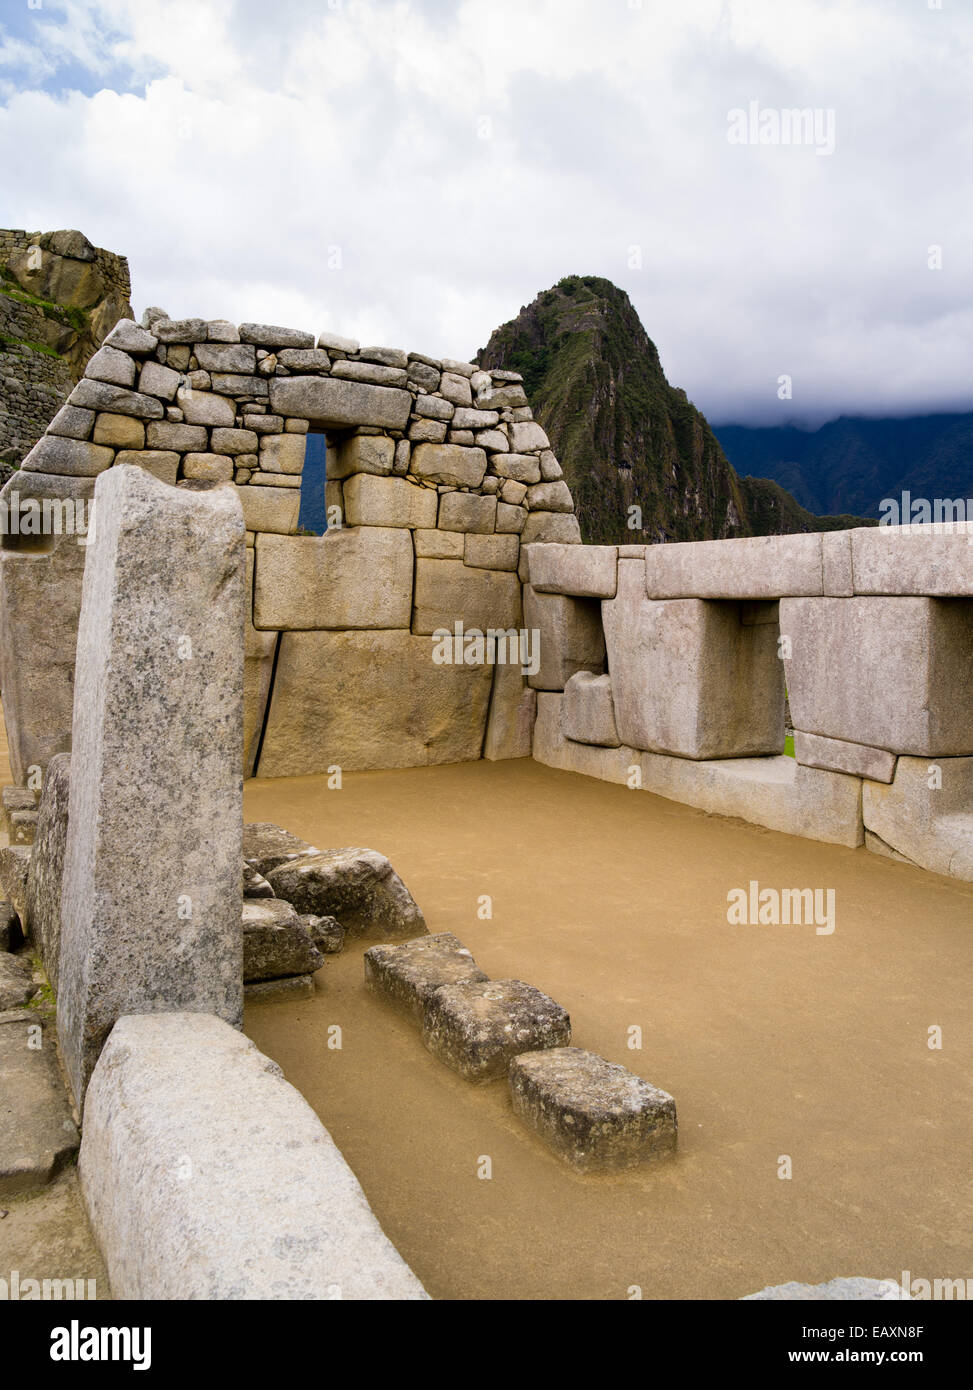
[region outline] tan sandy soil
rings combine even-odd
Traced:
[[[276,821],[320,846],[366,845],[387,853],[423,907],[431,931],[455,931],[493,977],[518,976],[549,992],[571,1011],[575,1041],[627,1066],[676,1095],[681,1142],[675,1162],[621,1177],[575,1177],[512,1117],[503,1083],[473,1088],[425,1053],[415,1028],[363,991],[360,942],[326,961],[314,1000],[249,1006],[246,1029],[309,1099],[350,1161],[387,1232],[434,1296],[442,1298],[626,1298],[634,1285],[648,1298],[734,1298],[787,1279],[820,1282],[837,1275],[973,1277],[973,1198],[969,1181],[973,1103],[973,888],[868,854],[784,836],[636,792],[521,761],[346,775],[343,790],[328,790],[325,777],[247,783],[246,819]],[[812,926],[728,926],[727,892],[752,880],[769,887],[835,888],[838,924],[832,936],[817,936]],[[493,921],[477,920],[479,895],[493,896]],[[943,1028],[942,1051],[926,1047],[930,1024]],[[626,1047],[631,1025],[642,1028],[642,1051]],[[328,1028],[339,1024],[343,1049],[328,1049]],[[793,1179],[778,1178],[779,1156],[792,1158]],[[492,1159],[492,1179],[476,1177],[482,1155]]]

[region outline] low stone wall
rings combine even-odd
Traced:
[[[861,845],[957,878],[973,880],[973,526],[963,523],[947,528],[864,528],[849,532],[641,547],[530,547],[524,609],[540,625],[543,661],[530,682],[539,693],[532,755],[543,763],[630,785],[779,830],[851,846]],[[785,686],[794,727],[795,758],[785,756]]]
[[[104,1257],[115,1299],[184,1299],[422,1300],[428,1295],[380,1227],[355,1176],[317,1116],[274,1064],[228,1024],[206,1014],[168,1013],[120,1018],[95,1069],[85,1105],[79,1176],[94,1235]]]
[[[529,754],[533,698],[518,667],[433,659],[437,629],[520,630],[522,623],[523,546],[536,541],[580,544],[572,497],[515,372],[479,372],[473,365],[266,325],[167,319],[150,310],[144,327],[122,320],[87,365],[85,375],[2,495],[7,501],[86,501],[96,476],[112,467],[139,465],[170,485],[199,488],[233,484],[242,502],[248,543],[244,763],[247,774],[269,776],[422,764]],[[67,546],[44,537],[36,546],[8,535],[2,555],[3,586],[11,616],[0,644],[0,667],[16,778],[70,747],[70,694],[82,562]],[[297,535],[306,440],[309,429],[327,435],[327,503],[332,524],[325,536]],[[37,703],[20,696],[28,680]]]

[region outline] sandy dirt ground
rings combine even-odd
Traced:
[[[455,931],[493,977],[520,977],[550,993],[571,1012],[575,1043],[622,1063],[676,1096],[680,1152],[674,1162],[616,1177],[579,1177],[566,1170],[512,1115],[503,1082],[474,1088],[425,1053],[416,1029],[363,990],[360,941],[325,962],[313,1000],[248,1006],[245,1029],[311,1102],[351,1163],[386,1231],[435,1297],[463,1299],[733,1298],[791,1279],[816,1283],[840,1275],[973,1278],[973,1195],[971,1191],[973,888],[872,855],[768,832],[637,792],[521,761],[346,775],[342,790],[328,790],[325,777],[248,782],[246,819],[276,821],[320,846],[367,845],[386,853],[418,899],[431,931]],[[835,889],[836,929],[825,937],[810,926],[729,926],[726,894],[752,880],[763,886]],[[492,897],[492,921],[477,917],[480,895]],[[926,1045],[933,1025],[943,1029],[941,1051]],[[628,1048],[632,1027],[641,1029],[641,1051]],[[341,1050],[328,1046],[334,1024],[341,1028]],[[783,1156],[790,1159],[792,1178],[780,1178]]]

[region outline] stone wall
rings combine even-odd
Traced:
[[[130,314],[130,280],[127,260],[109,251],[94,247],[78,232],[29,233],[21,230],[0,229],[0,461],[17,462],[34,446],[80,376],[85,363],[120,316]]]
[[[150,309],[142,324],[119,321],[3,495],[85,500],[97,475],[114,466],[141,466],[171,486],[196,489],[235,485],[243,506],[249,552],[246,633],[245,771],[265,776],[402,766],[529,754],[533,696],[519,667],[436,661],[436,630],[520,630],[525,546],[531,542],[580,543],[571,495],[516,373],[478,371],[473,365],[273,326],[166,318]],[[78,563],[67,566],[65,545],[45,539],[34,548],[7,536],[1,569],[11,615],[0,643],[0,681],[15,693],[23,663],[51,694],[30,712],[15,694],[8,715],[15,777],[70,746],[70,682],[76,638]],[[306,438],[311,429],[326,434],[330,528],[323,537],[297,534]],[[42,589],[48,597],[42,620],[35,597]]]
[[[543,662],[532,682],[539,694],[532,756],[549,765],[610,780],[789,833],[873,850],[954,877],[973,881],[973,525],[863,529],[848,532],[654,546],[585,547],[531,546],[524,608],[540,625]],[[794,726],[794,758],[785,750],[785,685]]]

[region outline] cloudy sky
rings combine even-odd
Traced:
[[[131,260],[136,314],[151,303],[183,315],[277,322],[440,355],[467,357],[537,293],[568,273],[604,275],[629,292],[669,374],[715,422],[817,422],[837,415],[973,409],[972,8],[968,0],[248,0],[0,0],[0,224],[32,230],[72,227]],[[779,111],[816,111],[819,125],[784,144]],[[779,400],[778,378],[792,377],[792,400]]]

